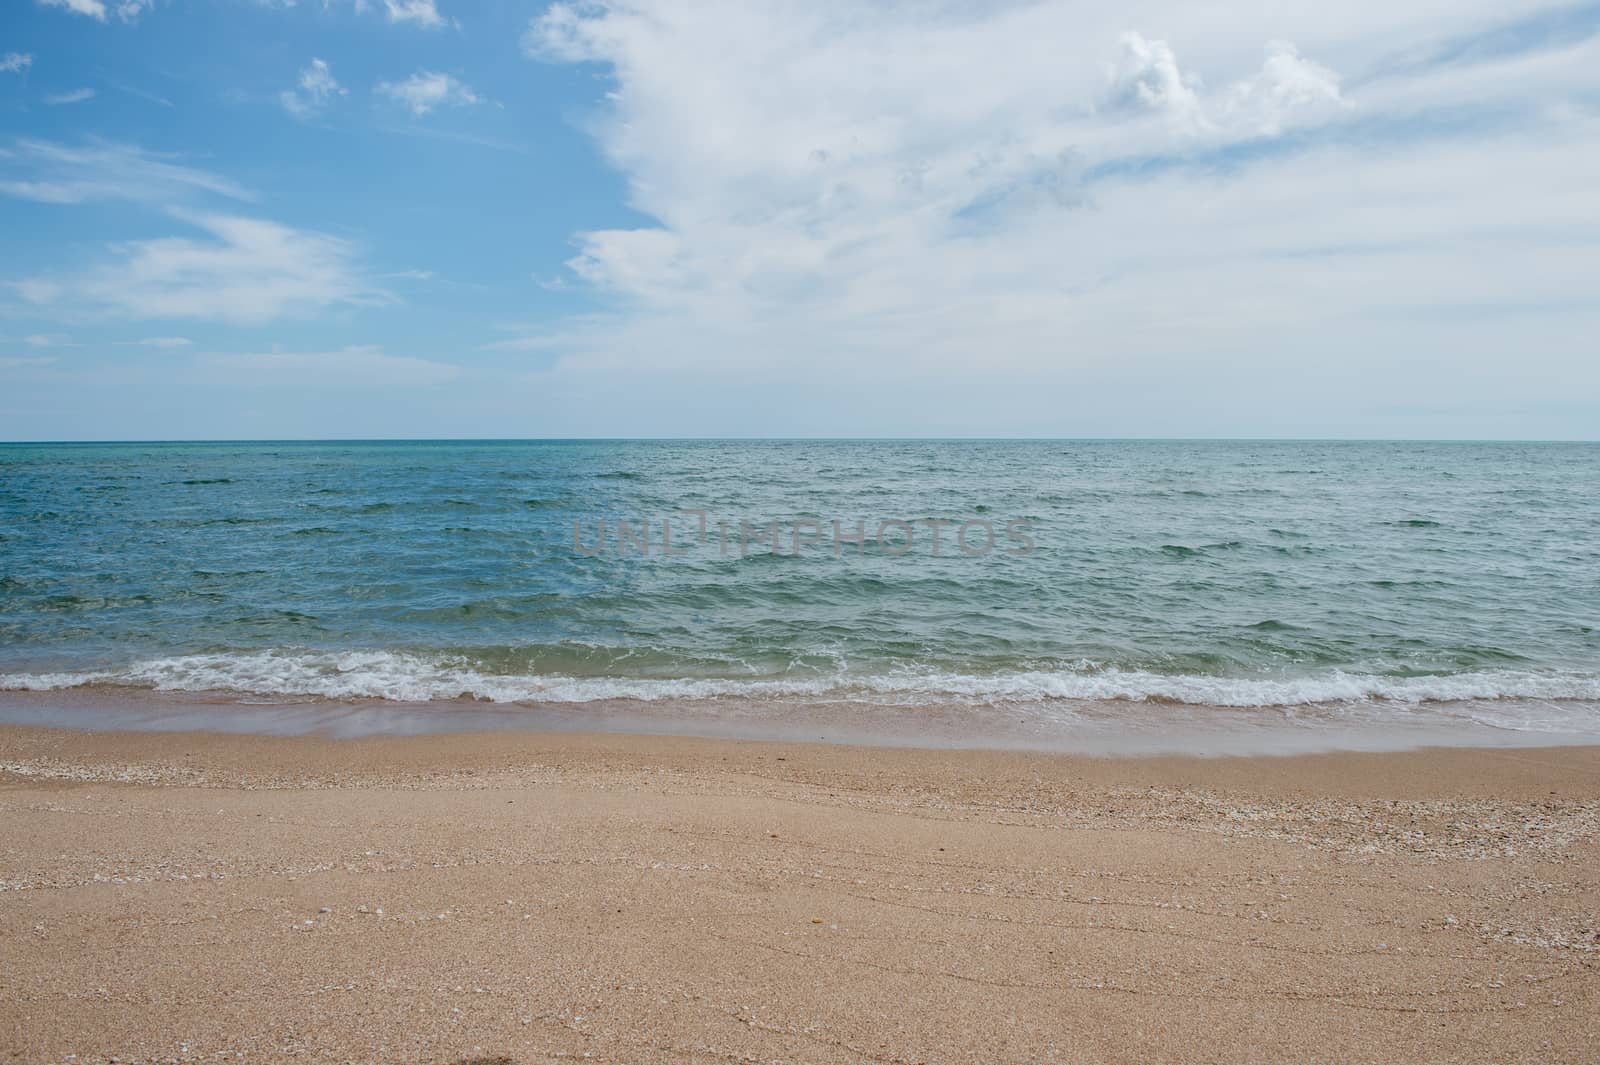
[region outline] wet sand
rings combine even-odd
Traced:
[[[1096,758],[1008,752],[940,751],[568,733],[484,733],[361,739],[90,732],[0,727],[0,1062],[176,1061],[532,1062],[558,1058],[616,1062],[1600,1061],[1600,747],[1425,751],[1260,758]]]

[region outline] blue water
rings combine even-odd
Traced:
[[[1555,443],[1133,442],[719,442],[431,442],[0,445],[0,689],[148,689],[336,699],[483,700],[535,707],[603,700],[739,700],[771,711],[821,700],[859,709],[929,704],[1070,711],[1084,701],[1149,718],[1173,707],[1301,708],[1404,720],[1437,705],[1472,705],[1475,719],[1518,730],[1600,728],[1600,445]],[[661,521],[669,521],[673,555],[663,554]]]

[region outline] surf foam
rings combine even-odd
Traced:
[[[153,658],[123,667],[91,671],[0,674],[0,690],[41,691],[90,686],[123,686],[168,691],[233,693],[422,702],[468,698],[493,702],[568,702],[781,697],[857,701],[1000,703],[1070,700],[1165,702],[1235,708],[1283,707],[1372,702],[1417,703],[1516,700],[1600,700],[1600,673],[1493,670],[1420,676],[1397,676],[1335,671],[1299,677],[1233,677],[1108,669],[1038,670],[978,675],[908,668],[884,672],[762,677],[623,677],[485,673],[459,657],[373,650],[333,652],[280,650],[231,654],[219,653]]]

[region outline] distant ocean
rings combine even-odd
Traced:
[[[346,720],[329,707],[360,706],[362,730],[429,727],[564,720],[591,703],[658,721],[730,718],[781,727],[825,708],[842,734],[937,721],[944,743],[1011,735],[1069,744],[1075,731],[1148,735],[1224,718],[1229,729],[1373,731],[1419,728],[1441,743],[1457,733],[1600,738],[1600,445],[1551,443],[794,441],[568,442],[0,444],[0,717],[33,720],[160,691],[235,709],[242,726],[290,706],[310,725]]]

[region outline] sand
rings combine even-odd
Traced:
[[[347,740],[54,731],[0,728],[0,1061],[644,1062],[1600,1061],[1600,748],[1455,750],[1241,759],[1121,759],[548,733]]]

